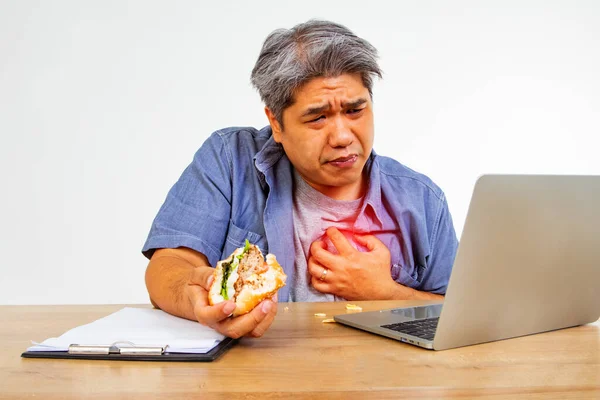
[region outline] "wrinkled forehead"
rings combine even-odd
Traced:
[[[366,87],[360,74],[343,74],[335,76],[321,76],[312,78],[299,86],[294,90],[290,101],[285,109],[295,106],[295,108],[309,107],[317,105],[324,106],[328,104],[328,98],[335,96],[336,100],[344,104],[362,103],[366,100],[371,100],[368,88]]]

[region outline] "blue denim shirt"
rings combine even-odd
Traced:
[[[265,253],[274,253],[288,276],[287,285],[278,292],[279,301],[288,301],[290,286],[294,285],[294,249],[292,213],[293,168],[282,147],[273,140],[270,127],[261,129],[232,127],[215,132],[205,141],[179,179],[169,192],[153,223],[142,252],[149,259],[155,249],[187,247],[203,253],[213,265],[230,255],[235,248],[243,246],[246,239],[255,244]],[[378,237],[390,250],[392,261],[389,272],[395,281],[415,289],[441,294],[445,294],[458,243],[451,217],[443,192],[428,178],[387,157],[378,156],[373,151],[366,165],[370,179],[368,191],[355,226],[355,233],[371,233]]]

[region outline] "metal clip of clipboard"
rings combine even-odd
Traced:
[[[68,351],[69,354],[91,355],[106,355],[110,354],[133,355],[161,355],[164,353],[167,346],[138,346],[130,342],[115,342],[110,345],[85,345],[73,344],[69,346]],[[119,343],[128,344],[124,347],[117,347]]]

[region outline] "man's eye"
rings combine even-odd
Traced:
[[[351,109],[346,112],[349,114],[356,114],[360,112],[361,111],[363,110],[361,109]]]
[[[320,116],[316,118],[308,121],[309,122],[316,122],[320,120],[325,118],[324,116]]]

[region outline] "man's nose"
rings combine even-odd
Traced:
[[[334,120],[329,133],[329,145],[334,148],[345,147],[349,146],[353,141],[354,136],[349,126],[345,122],[343,117],[337,116]]]

